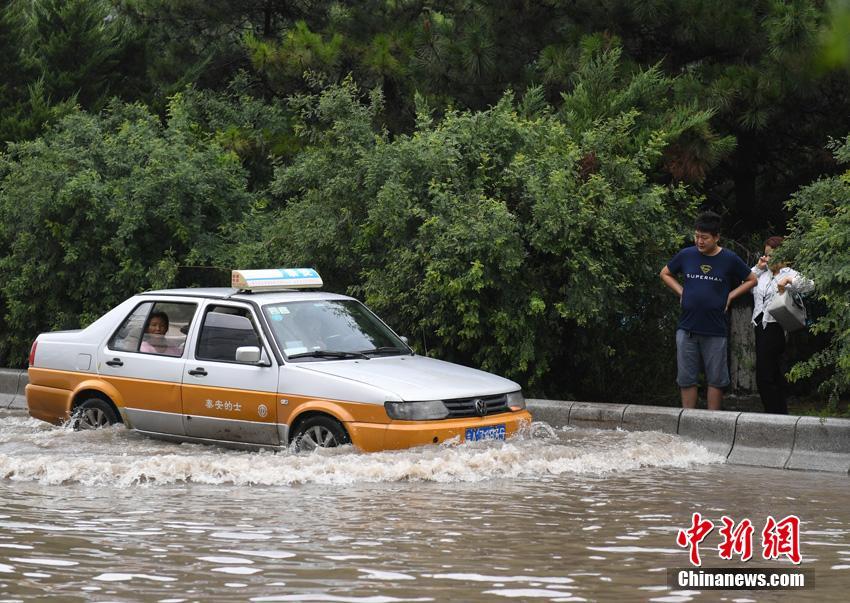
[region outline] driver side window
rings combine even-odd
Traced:
[[[205,314],[199,337],[196,353],[196,358],[200,360],[208,360],[226,362],[236,362],[236,352],[238,348],[250,346],[262,348],[262,344],[250,312],[245,308],[230,306],[211,306]]]

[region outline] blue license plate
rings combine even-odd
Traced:
[[[491,440],[505,440],[506,434],[505,424],[499,424],[491,426],[472,428],[467,428],[465,432],[465,440],[468,441]]]

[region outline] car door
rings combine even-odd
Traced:
[[[268,344],[258,328],[257,318],[249,304],[210,300],[204,307],[198,330],[190,346],[190,354],[183,372],[182,408],[185,432],[188,436],[222,441],[269,445],[278,445],[280,441],[277,425],[276,393],[278,368],[271,357]],[[236,359],[236,350],[241,347],[259,347],[262,355],[260,362],[241,362]]]
[[[181,386],[186,353],[185,344],[198,307],[198,303],[154,298],[149,300],[142,300],[135,306],[98,351],[98,371],[102,379],[114,387],[120,394],[120,406],[130,426],[141,431],[180,435],[184,433],[182,417]],[[158,328],[156,333],[152,333],[154,324]]]

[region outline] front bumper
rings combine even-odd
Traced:
[[[456,438],[459,443],[464,441],[467,428],[487,427],[504,424],[506,437],[511,437],[524,425],[532,423],[531,414],[526,410],[479,417],[428,421],[392,421],[388,424],[383,424],[352,422],[345,424],[354,446],[364,452],[401,449],[430,444],[437,444]]]

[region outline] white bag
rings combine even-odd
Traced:
[[[792,292],[786,289],[783,293],[776,295],[767,308],[767,312],[782,326],[785,331],[791,332],[804,328],[806,324],[807,313],[801,297],[798,293]]]

